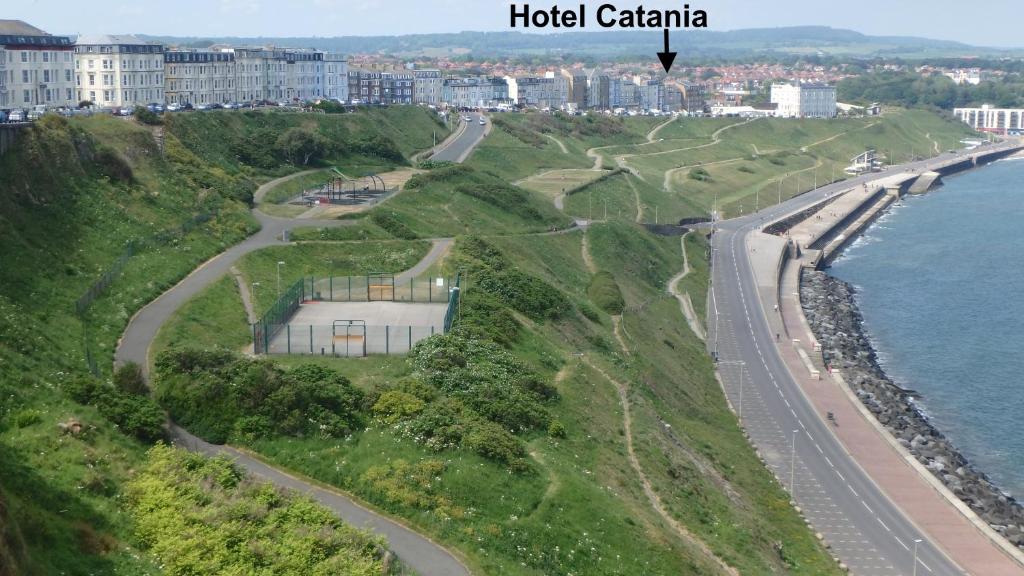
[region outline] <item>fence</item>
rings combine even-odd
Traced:
[[[449,292],[453,284],[453,278],[409,279],[407,283],[397,285],[393,274],[374,273],[363,276],[349,276],[318,278],[311,276],[305,279],[306,292],[309,300],[332,302],[356,302],[379,301],[438,303],[449,301]]]
[[[452,278],[412,279],[396,286],[393,274],[374,273],[363,276],[351,276],[318,278],[311,276],[296,281],[252,327],[255,354],[288,354],[357,357],[373,354],[406,354],[419,341],[435,334],[449,332],[456,318],[461,280],[461,273]],[[334,319],[332,324],[293,324],[289,322],[303,303],[308,301],[329,302],[390,302],[447,303],[443,322],[436,325],[368,325],[365,319]]]
[[[444,320],[444,334],[449,332],[456,318],[460,304],[461,284],[461,272],[456,275],[454,285],[449,292],[449,301]]]
[[[252,325],[253,332],[254,354],[268,353],[271,342],[282,328],[287,325],[288,321],[294,314],[306,298],[305,279],[304,278],[295,282],[278,298],[257,322]]]
[[[215,211],[199,213],[183,223],[179,227],[166,230],[157,233],[148,238],[128,242],[124,251],[112,264],[75,302],[75,311],[83,325],[82,340],[86,363],[88,368],[92,374],[99,377],[100,373],[92,348],[89,325],[86,314],[94,301],[102,295],[123,271],[125,267],[134,255],[148,247],[165,244],[176,238],[184,236],[200,225],[212,219],[219,213]]]
[[[268,341],[264,353],[269,354],[315,355],[341,357],[360,357],[373,354],[378,355],[407,354],[417,342],[443,331],[441,326],[378,325],[367,325],[359,321],[336,321],[334,325],[301,325],[287,324]]]

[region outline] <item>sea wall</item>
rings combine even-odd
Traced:
[[[800,293],[803,310],[812,331],[820,344],[826,365],[841,370],[847,384],[869,411],[910,453],[983,520],[1015,546],[1024,549],[1024,509],[1018,501],[995,486],[984,473],[974,468],[947,438],[930,423],[927,416],[916,403],[917,393],[897,386],[885,373],[877,362],[877,355],[863,328],[863,319],[855,301],[855,292],[852,286],[821,271],[804,270],[801,278]]]

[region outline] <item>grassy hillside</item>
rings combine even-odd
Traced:
[[[641,126],[652,130],[651,119],[624,119],[625,130],[616,136],[625,143],[595,146],[590,152],[600,156],[602,168],[625,168],[636,172],[632,177],[619,176],[572,194],[565,200],[567,213],[584,218],[593,211],[594,219],[602,219],[607,201],[609,218],[635,220],[639,198],[642,222],[666,222],[709,214],[716,199],[724,216],[734,216],[791,197],[834,179],[841,179],[850,159],[868,149],[875,149],[887,160],[903,162],[961,146],[958,142],[972,131],[961,123],[925,110],[888,109],[881,117],[830,120],[763,119],[750,122],[734,118],[679,118],[661,127],[649,142]],[[508,115],[514,132],[501,135],[495,131],[485,144],[506,152],[505,156],[474,156],[471,163],[519,181],[519,185],[555,196],[563,187],[572,193],[572,183],[585,183],[587,172],[594,164],[581,148],[595,141],[580,142],[566,135],[567,155],[544,136],[554,129],[529,120],[530,115]],[[514,148],[502,143],[518,135]]]
[[[0,283],[0,424],[0,515],[3,519],[0,567],[16,561],[18,574],[139,574],[156,572],[156,564],[140,543],[135,525],[117,496],[145,459],[145,445],[123,433],[107,418],[120,417],[108,407],[80,404],[67,392],[86,374],[85,345],[87,341],[101,373],[100,386],[108,390],[114,345],[132,313],[201,263],[256,230],[247,205],[258,182],[272,175],[298,169],[279,156],[271,165],[251,164],[229,153],[229,143],[237,141],[236,128],[258,121],[245,114],[174,115],[169,125],[157,130],[128,120],[103,116],[68,121],[48,116],[21,134],[18,144],[0,159],[0,259],[4,264],[4,281]],[[387,147],[408,151],[430,141],[433,121],[424,110],[409,109],[369,113],[373,117],[264,114],[258,124],[276,130],[314,121],[328,134],[347,132],[357,139],[372,136],[382,124],[390,134]],[[125,253],[130,242],[132,254],[80,320],[74,313],[76,300]],[[81,434],[62,434],[57,425],[77,422],[84,428]],[[406,162],[375,159],[360,152],[345,157],[390,165]]]
[[[726,405],[701,342],[688,331],[675,300],[665,295],[665,284],[682,266],[681,239],[655,236],[628,222],[594,226],[586,232],[590,262],[584,255],[584,233],[461,238],[443,268],[465,272],[464,296],[457,356],[441,343],[420,346],[429,356],[334,359],[277,356],[271,361],[282,366],[324,366],[338,371],[367,396],[366,427],[341,439],[268,435],[234,439],[295,472],[343,488],[461,550],[483,574],[713,574],[721,561],[746,573],[828,574],[835,566],[788,505],[788,497],[752,453]],[[500,359],[505,349],[544,386],[557,391],[540,402],[546,425],[505,426],[515,433],[503,442],[513,459],[483,451],[463,433],[477,425],[473,397],[454,393],[422,367],[425,358],[441,358],[453,374],[472,367],[473,381],[501,371],[480,365],[472,349],[490,341],[502,344],[487,356]],[[692,235],[685,240],[694,273],[683,285],[699,303],[705,298],[707,267],[703,238]],[[504,406],[503,413],[520,414],[518,401],[507,404],[493,391],[486,405]],[[655,510],[644,490],[645,482],[658,494],[666,515]],[[677,522],[709,548],[681,536],[670,522]],[[630,411],[632,425],[627,442],[623,409]],[[620,322],[603,310],[625,308]],[[629,462],[630,443],[643,478]],[[445,442],[439,442],[438,422],[445,423]]]

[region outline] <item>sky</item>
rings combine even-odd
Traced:
[[[180,36],[243,36],[247,37],[389,35],[469,31],[509,31],[509,0],[109,0],[97,3],[74,0],[26,0],[10,3],[0,11],[0,18],[20,19],[54,34],[123,33]],[[999,47],[1024,47],[1020,32],[1021,0],[977,0],[968,3],[961,0],[855,0],[841,3],[835,0],[687,0],[691,10],[701,9],[708,13],[709,29],[722,31],[735,29],[803,25],[822,25],[850,29],[870,35],[900,35],[959,41],[973,45]],[[530,7],[547,9],[556,4],[565,9],[586,2],[591,13],[602,3],[611,3],[622,9],[633,9],[643,0],[531,0]],[[682,8],[685,0],[645,0],[644,8]]]

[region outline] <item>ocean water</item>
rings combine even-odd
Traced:
[[[921,196],[909,196],[877,222],[832,265],[831,274],[854,285],[866,328],[886,372],[897,383],[920,393],[919,401],[934,424],[975,464],[1005,490],[1024,499],[1024,160],[1006,160],[946,179],[945,186]]]

